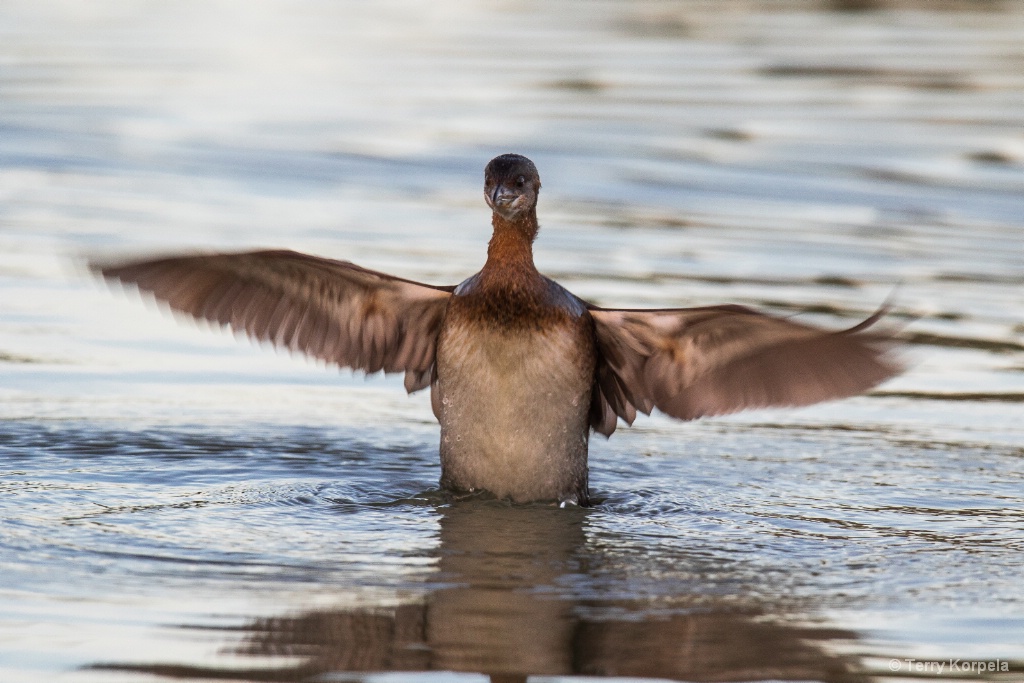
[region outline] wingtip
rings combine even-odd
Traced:
[[[85,275],[95,276],[100,278],[104,277],[104,271],[107,267],[109,259],[94,253],[82,252],[67,254],[66,261],[72,270],[80,276]]]
[[[841,331],[844,334],[854,334],[865,331],[885,319],[887,323],[884,335],[891,338],[911,324],[922,317],[921,315],[900,311],[899,317],[904,320],[898,324],[893,321],[892,316],[896,308],[896,300],[903,285],[902,281],[896,283],[891,291],[882,303],[869,317],[852,327]]]
[[[105,281],[124,284],[123,280],[118,273],[119,270],[140,260],[129,256],[116,256],[109,254],[80,254],[78,260],[85,272],[94,277]]]

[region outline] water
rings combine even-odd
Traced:
[[[82,3],[14,1],[0,9],[0,673],[2,681],[315,680],[437,680],[425,672],[463,672],[467,679],[591,675],[710,680],[861,681],[908,677],[1024,680],[1024,425],[1024,13],[1016,3],[904,4],[877,11],[839,12],[819,3],[548,2],[544,3]],[[655,415],[592,445],[592,486],[600,504],[585,510],[452,499],[438,490],[437,431],[425,394],[405,397],[399,378],[365,380],[184,325],[90,280],[80,263],[90,254],[281,246],[317,253],[433,283],[455,283],[479,268],[490,227],[480,188],[485,161],[508,150],[533,157],[543,177],[538,265],[575,292],[603,305],[674,306],[737,302],[833,326],[848,325],[894,295],[894,322],[906,326],[908,373],[864,397],[800,410],[766,411],[686,424]]]

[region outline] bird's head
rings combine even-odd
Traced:
[[[536,166],[526,157],[516,154],[504,154],[491,160],[485,170],[485,180],[484,193],[486,202],[496,214],[509,221],[514,221],[530,213],[536,206],[541,183]]]

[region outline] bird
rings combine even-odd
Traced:
[[[503,154],[488,162],[484,174],[484,198],[492,213],[492,234],[482,269],[457,285],[434,286],[371,270],[348,262],[286,250],[182,254],[127,260],[92,260],[88,266],[99,276],[148,293],[177,311],[330,364],[366,372],[403,373],[409,394],[430,387],[432,410],[440,425],[441,488],[459,493],[484,491],[517,504],[543,501],[584,506],[590,505],[588,453],[591,431],[610,438],[620,420],[627,425],[656,409],[681,421],[757,408],[807,405],[862,393],[903,371],[893,352],[895,337],[874,324],[885,315],[884,307],[858,325],[842,330],[829,330],[733,304],[685,308],[645,309],[606,308],[587,302],[537,271],[532,249],[539,230],[537,207],[541,183],[535,163],[519,154]]]

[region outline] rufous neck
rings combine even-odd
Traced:
[[[488,257],[484,269],[484,273],[495,274],[502,272],[519,273],[526,271],[537,272],[533,260],[532,243],[538,233],[538,227],[535,208],[513,220],[508,220],[495,212],[492,217],[493,234],[488,246]]]

